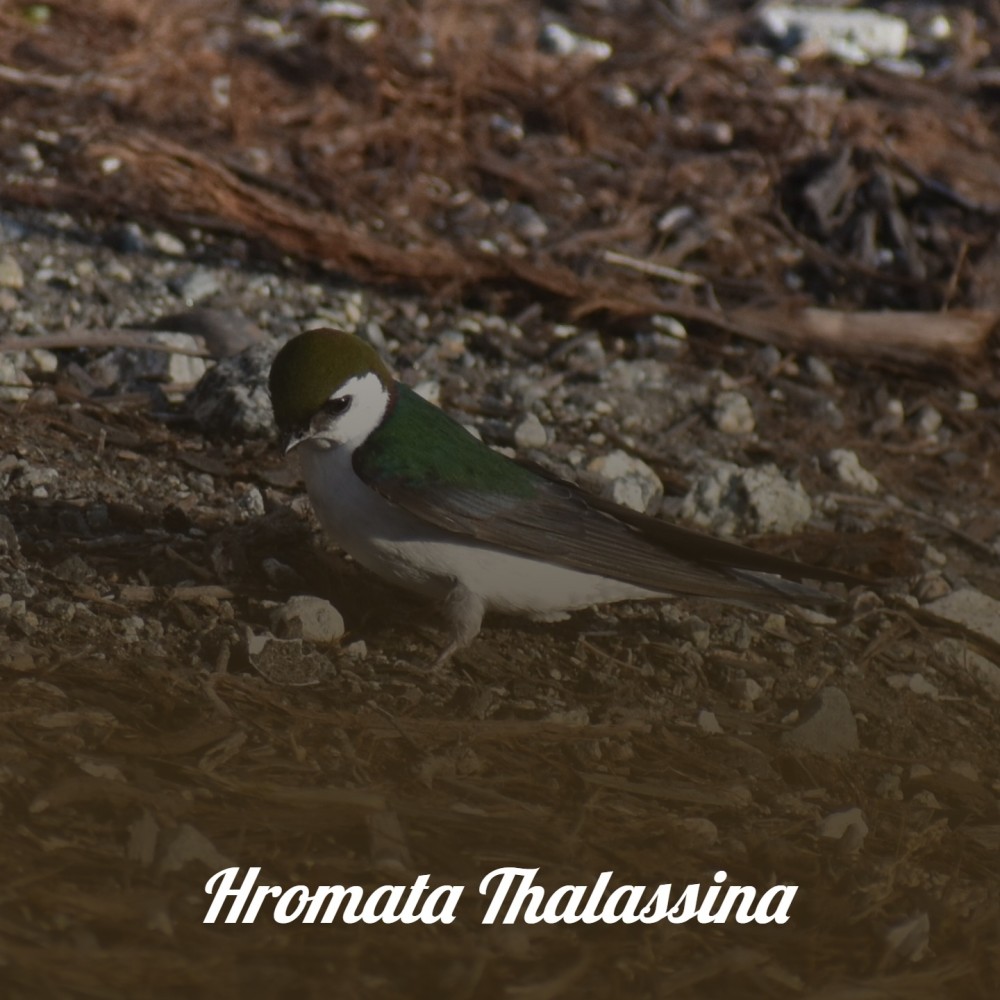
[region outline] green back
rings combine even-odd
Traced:
[[[532,473],[479,441],[457,422],[404,385],[397,383],[397,394],[392,415],[355,451],[354,466],[360,476],[373,485],[392,482],[431,491],[437,489],[473,493],[484,489],[508,496],[527,499],[535,496],[538,480]]]

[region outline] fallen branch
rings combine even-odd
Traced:
[[[732,311],[730,315],[744,330],[747,336],[785,349],[835,354],[857,360],[920,366],[935,363],[972,362],[985,351],[991,333],[1000,321],[1000,313],[992,310],[939,313],[915,312],[847,312],[814,308],[764,310],[748,307]]]

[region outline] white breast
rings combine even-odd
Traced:
[[[645,598],[661,595],[622,582],[564,568],[478,544],[429,525],[388,502],[361,482],[353,471],[349,449],[342,447],[323,451],[306,446],[298,449],[310,499],[318,518],[334,542],[369,570],[405,588],[441,599],[459,582],[482,598],[488,610],[541,616],[619,600]]]

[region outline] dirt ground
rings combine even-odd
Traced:
[[[0,3],[0,563],[0,997],[818,997],[829,999],[995,996],[1000,986],[1000,638],[989,611],[1000,601],[1000,349],[1000,126],[997,5],[881,5],[911,27],[906,58],[858,67],[771,39],[744,5],[717,3],[455,4],[173,3]],[[218,310],[253,353],[318,322],[357,331],[376,343],[397,372],[495,445],[600,490],[592,461],[619,449],[644,461],[663,489],[662,516],[728,517],[734,533],[758,547],[874,579],[819,616],[681,601],[597,608],[552,626],[495,618],[441,678],[427,671],[442,638],[436,610],[393,590],[323,543],[295,470],[242,408],[253,386],[208,418],[191,405],[206,359],[107,344],[109,330],[136,345],[160,320],[198,308]],[[800,886],[786,924],[481,924],[480,878],[503,865],[539,869],[540,884],[697,884],[725,870],[734,884]],[[228,866],[259,866],[270,885],[466,885],[455,924],[205,924],[207,879]],[[740,499],[704,509],[691,501],[724,463],[772,473],[809,498],[811,513],[792,530],[754,520]],[[276,633],[275,614],[298,594],[326,598],[344,615],[346,636],[270,664],[248,655],[247,636]],[[974,593],[987,620],[950,622],[938,602]],[[545,32],[554,23],[609,46],[565,52]],[[830,730],[808,729],[817,702]],[[228,351],[208,337],[208,365]]]

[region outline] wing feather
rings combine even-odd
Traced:
[[[418,446],[401,456],[399,431],[376,432],[354,453],[354,471],[382,497],[428,523],[489,546],[545,560],[575,570],[605,576],[654,591],[743,600],[796,597],[821,601],[830,599],[819,590],[756,574],[777,574],[794,579],[845,579],[844,575],[764,554],[619,507],[538,469],[525,467],[487,449],[445,414],[401,388],[397,406],[404,407],[406,433],[412,440],[433,441],[435,446],[426,450]],[[497,488],[482,489],[484,480]]]

